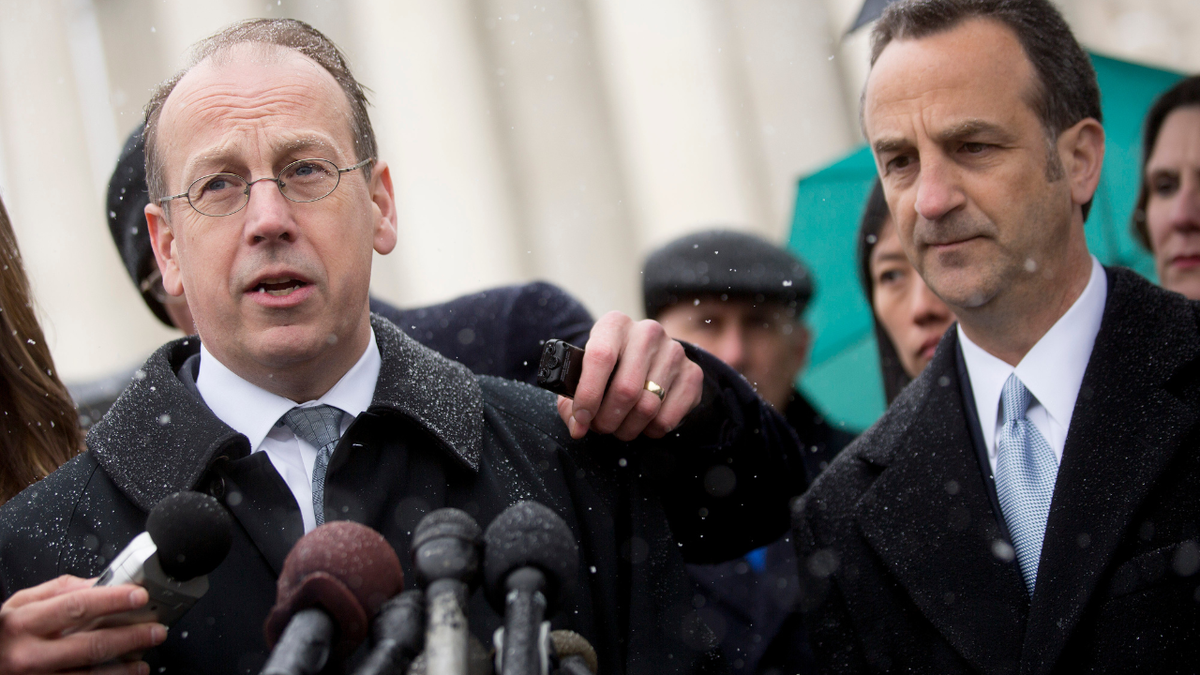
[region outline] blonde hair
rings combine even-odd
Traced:
[[[8,215],[0,200],[0,503],[6,501],[74,456],[82,449],[82,437],[72,399],[55,372],[53,361],[34,311],[29,284]]]

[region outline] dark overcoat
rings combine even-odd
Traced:
[[[755,570],[746,558],[708,565],[687,565],[704,603],[698,611],[715,633],[722,652],[736,672],[787,675],[813,673],[815,665],[798,609],[799,588],[795,550],[789,535],[764,547],[761,569]],[[793,394],[784,412],[785,418],[798,437],[807,481],[794,487],[795,494],[803,492],[853,438],[853,434],[830,424],[797,389]]]
[[[896,400],[885,415],[833,463],[794,509],[795,535],[802,573],[805,616],[817,656],[827,672],[1034,673],[1116,672],[1191,673],[1200,669],[1200,451],[1200,304],[1158,288],[1126,269],[1107,269],[1108,293],[1101,326],[1080,388],[1054,490],[1034,594],[1028,596],[994,499],[973,401],[954,328],[947,333],[928,368]]]
[[[612,437],[592,434],[573,442],[556,413],[553,395],[521,383],[477,375],[411,340],[386,319],[372,317],[383,363],[371,406],[352,423],[333,453],[326,484],[326,520],[351,519],[380,531],[397,550],[409,580],[414,579],[409,552],[410,531],[425,512],[449,505],[468,511],[483,527],[512,502],[531,499],[545,504],[565,518],[580,544],[579,582],[553,624],[580,632],[597,648],[603,673],[697,672],[710,662],[712,639],[693,612],[683,561],[727,558],[772,540],[787,528],[787,485],[801,469],[785,422],[757,398],[743,379],[708,355],[688,349],[705,370],[705,398],[695,416],[663,442],[620,443]],[[265,658],[263,622],[274,600],[277,573],[304,527],[293,496],[264,453],[251,453],[248,441],[214,416],[195,390],[198,341],[185,337],[162,347],[87,438],[88,450],[0,508],[0,588],[4,596],[62,574],[94,576],[144,527],[148,511],[162,498],[180,489],[204,489],[222,500],[236,520],[231,553],[209,577],[211,589],[171,630],[166,642],[146,655],[154,673],[257,673]],[[501,620],[477,592],[471,600],[471,628],[486,645]],[[715,497],[704,485],[716,465],[723,489]]]

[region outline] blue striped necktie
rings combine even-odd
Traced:
[[[343,411],[327,404],[309,407],[294,407],[283,416],[283,421],[296,436],[304,440],[317,449],[311,480],[311,488],[315,523],[318,527],[325,522],[324,513],[324,486],[329,459],[340,437],[340,429]]]
[[[1058,469],[1054,453],[1046,440],[1026,416],[1032,396],[1014,372],[1003,387],[1002,402],[1004,422],[996,442],[997,452],[995,483],[998,498],[1024,580],[1031,597],[1034,591],[1047,520]]]

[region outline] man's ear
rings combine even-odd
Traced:
[[[377,218],[374,234],[374,250],[382,255],[388,254],[395,248],[397,241],[397,213],[393,187],[390,175],[390,169],[384,161],[380,160],[374,164],[369,187]]]
[[[164,205],[151,203],[144,208],[151,246],[162,277],[162,284],[165,291],[172,296],[181,296],[184,292],[173,231],[166,217]]]
[[[1081,205],[1091,200],[1098,186],[1105,152],[1105,133],[1101,124],[1093,118],[1085,118],[1060,134],[1058,142],[1058,149],[1070,187],[1073,204]]]

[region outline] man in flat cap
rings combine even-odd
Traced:
[[[782,412],[800,440],[806,481],[793,487],[798,496],[854,435],[830,425],[794,385],[807,362],[811,340],[802,316],[813,292],[813,282],[804,264],[792,254],[756,236],[729,230],[711,230],[678,238],[649,255],[643,269],[644,302],[647,316],[660,322],[671,337],[695,344],[713,354],[745,376],[763,399]],[[736,672],[804,672],[811,669],[811,658],[795,606],[797,587],[795,557],[790,541],[785,538],[733,561],[710,565],[689,565],[689,571],[705,601],[701,613],[721,641],[721,648]],[[719,491],[723,477],[711,474],[708,482]]]

